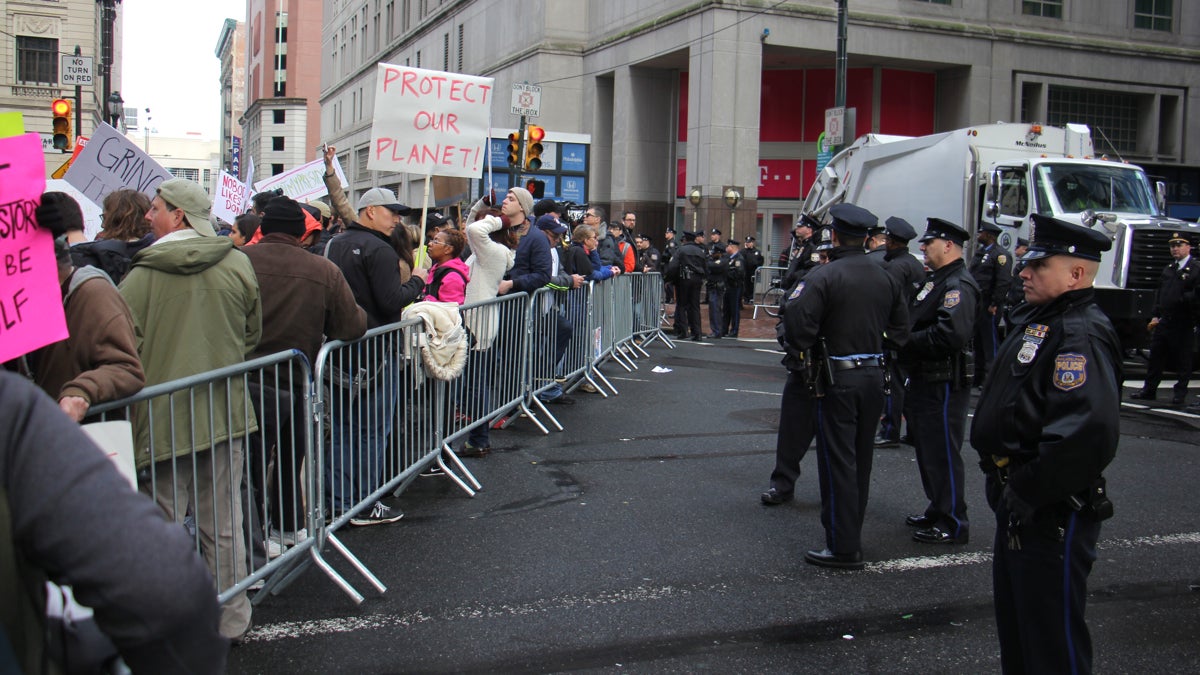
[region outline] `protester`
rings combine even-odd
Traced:
[[[233,225],[229,238],[233,241],[234,245],[240,248],[248,245],[259,233],[261,218],[257,213],[245,213],[237,216]]]
[[[465,244],[465,237],[456,230],[448,229],[437,232],[427,243],[428,253],[432,263],[425,289],[425,299],[439,302],[448,302],[461,305],[465,302],[466,287],[469,281],[470,269],[459,257]]]
[[[154,239],[145,217],[150,205],[149,199],[141,193],[133,190],[124,189],[110,192],[103,201],[103,228],[97,236],[96,241],[71,246],[70,251],[75,267],[80,268],[88,265],[103,270],[115,284],[119,285],[135,254],[150,245]]]
[[[258,283],[249,260],[226,238],[217,237],[209,220],[210,201],[203,187],[185,179],[171,179],[160,184],[147,216],[156,237],[155,243],[137,254],[120,290],[132,312],[148,386],[240,363],[257,347],[261,334],[262,311]],[[239,377],[225,385],[196,395],[189,405],[179,405],[165,397],[153,399],[149,416],[144,405],[135,408],[135,456],[139,469],[154,465],[152,484],[145,485],[168,516],[181,522],[191,503],[205,558],[221,585],[230,585],[246,576],[245,557],[235,553],[242,530],[241,484],[243,463],[243,437],[257,427],[253,411],[245,408],[246,393]],[[250,629],[251,608],[244,592],[234,595],[222,609],[221,633],[238,640]]]

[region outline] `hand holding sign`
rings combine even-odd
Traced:
[[[40,137],[35,133],[0,139],[0,361],[6,361],[67,337],[67,332],[51,235],[37,225],[34,214],[45,186],[45,168]]]
[[[403,172],[425,175],[476,177],[482,172],[485,145],[490,124],[490,110],[493,79],[379,63],[377,69],[377,81],[368,169]]]

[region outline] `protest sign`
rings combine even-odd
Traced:
[[[100,124],[83,149],[74,160],[64,178],[97,204],[101,204],[108,193],[120,189],[132,189],[154,198],[157,188],[163,181],[171,179],[172,175],[133,143],[108,124]]]
[[[45,166],[39,134],[33,133],[0,139],[0,363],[68,337],[51,235],[36,224],[35,213],[45,186]]]
[[[102,228],[102,208],[93,202],[84,194],[64,180],[51,178],[46,181],[45,192],[55,191],[66,193],[76,200],[82,211],[84,219],[84,231],[87,241],[93,241]]]
[[[306,202],[328,194],[323,178],[325,172],[324,159],[320,158],[284,173],[266,178],[254,184],[255,193],[276,189],[282,189],[284,195],[300,202]],[[335,156],[333,164],[335,172],[343,188],[347,188],[348,184],[339,161]]]
[[[378,67],[368,168],[374,170],[472,178],[480,174],[486,157],[485,146],[488,137],[493,79],[379,63]]]
[[[20,135],[25,134],[23,116],[21,112],[4,112],[0,114],[0,138]]]
[[[239,181],[234,175],[222,170],[217,185],[217,191],[213,197],[212,214],[232,226],[237,216],[245,212],[245,201],[247,197],[248,190],[247,186]]]

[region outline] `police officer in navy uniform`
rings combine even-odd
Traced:
[[[1095,559],[1101,521],[1112,514],[1101,473],[1115,455],[1119,438],[1121,349],[1115,329],[1094,302],[1093,285],[1102,252],[1113,246],[1105,233],[1035,213],[1035,227],[1022,276],[1027,302],[1014,312],[1012,330],[997,354],[996,365],[976,404],[970,439],[987,474],[987,497],[997,519],[993,564],[994,597],[1002,666],[1005,673],[1091,672],[1091,641],[1084,617],[1087,579]]]
[[[710,332],[707,337],[712,338],[719,338],[723,337],[724,313],[724,301],[727,287],[728,269],[727,257],[723,246],[719,242],[708,245],[708,260],[706,264],[707,276],[706,283]],[[713,236],[719,236],[719,230],[713,229]]]
[[[886,234],[886,230],[884,226],[876,226],[870,230],[867,238],[865,242],[868,258],[881,266],[886,267],[887,241]]]
[[[756,270],[763,265],[765,261],[761,251],[756,246],[756,237],[747,235],[742,251],[745,267],[745,278],[743,284],[743,302],[748,305],[753,303],[754,286]]]
[[[705,251],[696,241],[700,233],[684,231],[683,236],[685,243],[676,251],[667,267],[664,278],[675,284],[678,294],[676,310],[677,337],[687,338],[690,332],[691,340],[701,341],[700,295],[706,272],[707,258]]]
[[[980,222],[977,240],[979,244],[969,271],[977,282],[982,294],[975,327],[974,343],[975,385],[981,386],[994,359],[999,341],[999,322],[1008,291],[1013,281],[1012,271],[1013,261],[1011,252],[996,243],[1001,227],[992,222]]]
[[[1161,272],[1156,302],[1148,328],[1153,334],[1144,387],[1141,392],[1133,394],[1130,398],[1154,401],[1169,357],[1174,357],[1177,376],[1172,403],[1181,406],[1185,401],[1193,366],[1193,356],[1197,309],[1197,284],[1200,279],[1200,261],[1191,255],[1191,240],[1186,232],[1173,232],[1168,243],[1173,260]]]
[[[961,450],[970,398],[970,377],[966,351],[972,336],[980,294],[978,286],[966,269],[963,259],[963,245],[970,235],[959,226],[939,218],[929,218],[925,234],[919,240],[931,271],[910,305],[911,328],[908,342],[900,352],[900,360],[909,382],[905,400],[905,414],[916,450],[917,463],[928,504],[923,512],[906,518],[906,524],[918,528],[912,536],[916,542],[938,544],[966,544],[969,538],[969,525],[966,510],[964,471]]]
[[[726,287],[723,299],[722,328],[722,335],[729,337],[739,337],[742,289],[745,279],[745,262],[740,249],[740,244],[737,240],[731,239],[726,243],[724,261],[726,272]]]
[[[861,528],[868,498],[875,429],[883,404],[883,375],[881,367],[885,335],[898,347],[907,339],[908,319],[902,288],[883,268],[867,259],[863,245],[868,229],[878,221],[871,212],[851,204],[838,204],[829,209],[834,233],[830,263],[813,269],[788,296],[782,323],[788,351],[802,352],[815,348],[825,352],[816,359],[824,364],[825,375],[830,381],[816,405],[818,461],[822,505],[821,518],[826,534],[824,549],[807,551],[804,559],[812,565],[862,570]]]
[[[675,229],[668,227],[665,232],[665,243],[661,253],[661,262],[664,272],[677,250],[679,245],[675,238]],[[675,301],[675,284],[670,282],[664,281],[664,302],[672,305]]]
[[[1013,281],[1006,296],[1004,311],[1004,321],[1006,326],[1011,325],[1011,312],[1024,301],[1024,293],[1022,281],[1019,277],[1020,272],[1024,269],[1025,263],[1022,259],[1028,249],[1029,243],[1027,239],[1018,238],[1014,251]]]
[[[908,242],[916,237],[915,229],[904,219],[893,216],[885,220],[886,248],[883,267],[899,281],[906,295],[906,301],[910,306],[926,275],[924,266],[908,249]],[[894,353],[888,355],[887,367],[890,379],[883,416],[875,443],[877,448],[896,447],[899,443],[904,402],[904,377]]]
[[[819,257],[816,250],[818,242],[814,234],[823,228],[822,223],[808,214],[802,214],[796,224],[793,235],[793,241],[791,245],[781,256],[781,263],[787,268],[780,286],[786,289],[794,287],[810,270],[819,264]]]

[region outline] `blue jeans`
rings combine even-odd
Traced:
[[[468,351],[468,372],[472,373],[473,378],[468,386],[462,389],[463,398],[459,403],[461,408],[469,411],[473,422],[478,420],[491,411],[491,373],[492,365],[496,358],[496,353],[490,349],[485,351],[472,350]],[[474,426],[468,434],[467,442],[478,448],[490,447],[490,422]]]
[[[332,433],[325,459],[327,464],[325,488],[331,514],[335,517],[351,509],[382,485],[387,443],[398,413],[398,395],[402,380],[399,360],[393,356],[387,356],[379,366],[362,361],[362,350],[358,348],[347,362],[352,373],[364,367],[372,375],[359,387],[335,387],[329,403]]]

